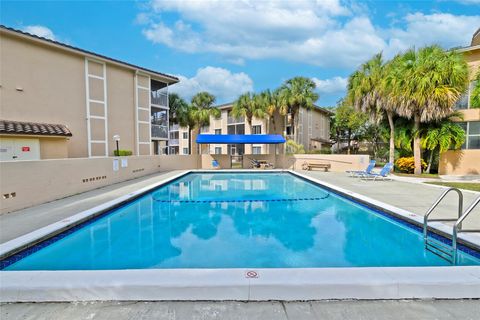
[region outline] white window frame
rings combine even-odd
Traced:
[[[189,153],[189,148],[188,147],[184,147],[183,150],[183,154],[184,154],[188,155]]]
[[[215,147],[214,150],[214,154],[222,154],[222,147]],[[217,150],[219,150],[221,151],[217,153]]]
[[[262,126],[261,124],[259,125],[253,125],[252,128],[252,134],[262,134]],[[254,128],[256,128],[259,127],[260,129],[260,133],[254,133]]]
[[[470,134],[470,124],[473,122],[479,122],[480,124],[480,120],[476,120],[478,121],[463,121],[460,123],[466,123],[466,127],[465,134],[466,132],[465,139],[466,137],[465,144],[465,148],[462,150],[480,150],[478,149],[471,149],[469,145],[469,137],[480,137],[480,134]]]
[[[187,140],[188,138],[188,132],[183,132],[182,135],[182,139]]]
[[[252,146],[252,154],[262,154],[262,146]],[[259,150],[259,151],[258,153],[254,152],[254,150]]]

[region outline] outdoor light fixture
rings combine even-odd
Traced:
[[[119,149],[119,147],[120,135],[117,134],[113,136],[113,139],[116,143],[117,156],[120,156]]]

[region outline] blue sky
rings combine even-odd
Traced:
[[[323,106],[332,105],[345,94],[346,79],[361,63],[381,50],[387,58],[410,47],[435,43],[447,48],[468,45],[475,30],[480,27],[480,0],[436,1],[343,1],[339,0],[241,1],[114,1],[1,1],[0,10],[1,24],[47,37],[102,54],[180,77],[181,82],[171,88],[188,99],[196,92],[206,90],[216,95],[218,103],[229,102],[243,92],[277,88],[286,79],[296,76],[311,77],[316,83],[320,98],[318,103]]]

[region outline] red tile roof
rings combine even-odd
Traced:
[[[15,121],[5,120],[0,120],[0,134],[25,135],[37,135],[54,136],[58,136],[71,137],[72,135],[71,131],[65,125],[59,124],[38,123],[30,122]]]

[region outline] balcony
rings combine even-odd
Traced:
[[[152,138],[156,138],[167,139],[168,137],[168,127],[166,126],[151,124],[151,136]]]
[[[152,91],[151,94],[151,104],[157,105],[159,106],[168,107],[168,93],[165,91],[163,90],[159,91],[161,90],[157,91]]]
[[[170,131],[178,131],[179,129],[179,124],[172,124],[174,125],[170,125]]]
[[[179,144],[179,139],[169,139],[169,145],[174,146],[178,146]]]

